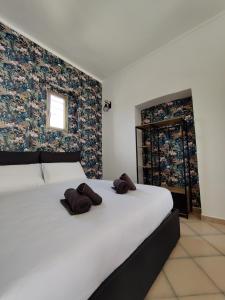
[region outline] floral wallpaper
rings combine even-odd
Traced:
[[[154,168],[153,169],[153,173],[150,168],[144,168],[144,183],[166,186],[176,186],[185,187],[184,174],[182,133],[179,126],[172,126],[174,127],[163,128],[159,130],[159,137],[157,131],[150,136],[146,131],[143,135],[143,141],[146,146],[152,142],[153,152],[152,160]],[[201,207],[199,183],[195,133],[193,111],[192,98],[186,98],[184,99],[176,100],[158,105],[142,110],[141,115],[143,125],[144,124],[160,121],[167,119],[182,117],[185,119],[187,126],[187,137],[184,141],[184,147],[185,155],[187,158],[187,149],[189,149],[190,159],[190,173],[192,193],[192,202],[194,207]],[[143,149],[143,165],[147,166],[151,164],[151,157],[147,147]],[[188,162],[186,159],[185,163],[186,173],[188,169]],[[160,155],[158,155],[158,145],[160,149]],[[160,173],[159,175],[158,168],[160,164]]]
[[[72,151],[81,150],[82,158],[82,164],[88,177],[91,178],[101,178],[102,174],[102,86],[99,82],[62,60],[28,39],[0,23],[0,151],[34,151],[38,150],[53,151]],[[46,109],[47,89],[68,96],[68,132],[64,133],[60,131],[46,129]]]

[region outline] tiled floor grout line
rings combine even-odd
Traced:
[[[182,299],[186,297],[191,297],[207,295],[207,296],[214,295],[222,295],[220,294],[224,295],[222,294],[224,293],[218,292],[214,293],[210,293],[196,294],[190,294],[186,296],[179,296],[178,299]],[[159,298],[156,300],[161,299],[159,300],[163,299],[162,300],[164,299],[165,300],[168,298]],[[154,299],[155,298],[151,299],[154,300]]]
[[[202,270],[202,273],[203,271],[208,278],[216,287],[220,292],[221,293],[223,294],[225,292],[219,288],[215,282],[206,272],[193,258],[194,263]]]
[[[218,290],[220,294],[225,294],[217,285],[206,272],[195,260],[195,258],[199,258],[204,256],[202,256],[194,257],[190,255],[188,251],[186,251],[189,256],[190,257],[182,257],[176,258],[172,258],[173,260],[178,259],[187,259],[192,260],[195,265],[197,265],[210,281],[211,282],[213,283]],[[166,278],[168,282],[172,288],[172,289],[174,293],[177,297],[186,297],[184,296],[178,296],[170,283],[170,282],[165,272],[163,271]],[[187,296],[197,296],[200,294],[191,294]],[[204,295],[210,295],[215,294],[217,293],[207,293]],[[209,257],[222,257],[217,255],[218,256],[206,256]],[[185,249],[181,246],[183,250],[187,250]]]
[[[188,224],[186,223],[180,222],[186,225],[194,234],[199,235],[203,235],[199,233]],[[225,234],[225,233],[224,233],[220,231],[216,228],[215,229],[214,227],[212,228],[220,232],[216,233],[210,233],[204,234],[205,236],[214,235],[218,235]],[[198,222],[193,222],[190,224],[196,223]],[[207,223],[207,225],[211,226],[210,225],[210,224]],[[189,236],[194,236],[192,235],[186,235]]]
[[[205,258],[218,257],[225,256],[224,254],[208,242],[208,241],[204,239],[202,239],[206,242],[213,248],[220,253],[216,255],[217,254],[211,255],[201,255],[195,256],[191,255],[185,247],[179,242],[179,246],[187,253],[188,257],[187,256],[175,257],[169,257],[170,260],[179,259],[190,258],[194,259],[195,258],[201,258],[201,257]],[[184,237],[195,237],[193,236],[181,236]],[[198,235],[197,237],[199,237]]]
[[[159,297],[148,298],[154,300],[161,300],[172,299],[181,300],[186,297],[206,296],[212,295],[212,299],[217,295],[225,296],[225,293],[210,276],[204,268],[198,263],[198,259],[207,258],[220,257],[220,258],[225,256],[225,253],[223,252],[206,239],[208,235],[209,236],[225,236],[225,232],[216,227],[209,223],[200,219],[195,219],[197,220],[192,220],[189,225],[187,220],[186,222],[180,220],[180,223],[187,225],[187,230],[190,229],[190,231],[194,233],[192,234],[183,235],[181,230],[181,238],[198,238],[203,241],[209,246],[219,254],[207,255],[201,255],[195,256],[191,255],[189,251],[182,245],[179,240],[174,249],[178,246],[185,252],[184,256],[171,257],[167,260],[172,260],[187,259],[193,262],[197,268],[201,271],[204,276],[206,276],[211,284],[213,284],[217,291],[213,293],[207,293],[207,292],[199,294],[191,294],[180,296],[176,293],[176,289],[174,288],[167,275],[164,268],[166,266],[164,265],[161,271],[163,274],[168,285],[173,293],[173,296]],[[199,223],[197,222],[201,222],[210,226],[217,231],[213,233],[201,234],[191,227],[190,224]],[[204,248],[204,243],[203,246]],[[178,254],[179,256],[179,251]]]
[[[223,234],[225,234],[225,232],[213,225],[216,225],[212,223],[208,223],[207,221],[207,224],[211,226],[215,229],[219,231]],[[217,224],[221,225],[222,224],[216,223]],[[224,227],[225,227],[225,226],[224,225]]]
[[[163,268],[162,271],[167,281],[175,296],[177,299],[178,295],[177,296],[176,292],[171,283],[169,280],[168,276],[167,275],[164,270]]]
[[[187,258],[186,259],[190,258],[188,259],[206,258],[221,257],[225,256],[223,255],[214,255],[200,256],[192,256],[188,254],[190,256],[186,256],[171,258],[168,259],[171,260],[179,260]]]
[[[195,233],[197,234],[195,235],[184,235],[181,237],[190,237],[197,236],[201,238],[213,248],[217,251],[223,256],[224,256],[224,253],[218,249],[207,240],[203,237],[206,236],[216,235],[215,236],[221,235],[225,235],[224,233],[220,234],[222,233],[216,234],[206,234],[202,235],[197,232],[191,228],[187,223],[186,225]]]
[[[213,229],[217,230],[218,231],[220,232],[218,233],[214,233],[215,235],[223,233],[221,234],[225,234],[223,231],[214,226],[212,225],[214,224],[204,221],[203,222],[200,218],[199,220],[192,221],[188,223],[188,221],[181,221],[180,219],[180,223],[182,223],[188,225],[188,226],[191,230],[197,233],[194,229],[190,228],[192,227],[190,226],[189,225],[190,224],[201,222],[210,226],[214,228]],[[207,234],[210,235],[212,234]]]
[[[208,278],[224,296],[225,294],[225,292],[219,288],[215,282],[206,272],[197,262],[195,259],[198,258],[214,257],[218,257],[225,256],[223,252],[222,252],[213,245],[207,240],[204,237],[204,235],[202,235],[197,232],[193,229],[187,224],[186,224],[192,231],[196,233],[196,235],[181,235],[181,237],[192,237],[196,236],[201,238],[213,248],[221,254],[221,255],[202,256],[193,256],[185,249],[181,243],[179,243],[179,244],[184,251],[187,252],[187,253],[193,261],[202,271]],[[225,235],[224,233],[220,233],[222,232],[216,228],[214,228],[220,232],[219,234],[207,234],[210,235]],[[211,225],[207,223],[208,222],[204,222],[206,223],[209,225]],[[194,223],[193,221],[192,223]]]
[[[188,257],[184,257],[170,258],[168,258],[173,260],[180,259],[188,259],[192,261],[193,261],[194,264],[197,265],[210,281],[211,282],[213,283],[220,293],[224,293],[220,289],[215,283],[204,270],[200,267],[199,266],[195,261],[193,256],[180,244],[179,244],[184,251],[190,256]],[[182,297],[187,297],[185,296],[181,296],[177,295],[175,290],[170,282],[168,277],[167,276],[165,271],[163,270],[164,275],[172,290],[176,297],[180,297],[178,299]],[[199,294],[191,294],[187,296],[199,296]],[[204,295],[213,295],[216,293],[208,293]],[[203,256],[199,256],[197,257],[201,257]],[[213,256],[208,256],[211,257]],[[220,255],[219,257],[221,257]]]
[[[195,259],[198,258],[204,257],[203,258],[207,257],[211,258],[212,257],[220,257],[225,255],[218,255],[202,256],[193,256],[181,245],[180,245],[182,249],[186,251],[190,256],[190,259],[194,260],[193,261],[202,271],[208,278],[216,287],[220,292],[220,293],[224,293],[224,291],[220,289],[214,281],[206,272],[196,261]]]
[[[208,240],[203,237],[205,236],[202,236],[202,239],[206,242],[212,247],[216,250],[222,255],[219,256],[225,256],[225,254],[217,248],[216,249],[216,245],[215,247],[212,243],[211,244],[209,240],[208,242]]]
[[[199,236],[196,237],[200,237],[203,239],[201,240],[203,240],[210,246],[215,250],[219,253],[218,254],[208,255],[202,255],[194,256],[189,253],[188,250],[186,250],[184,246],[180,243],[179,244],[184,251],[191,257],[195,258],[202,257],[206,257],[221,256],[225,256],[223,253],[224,252],[222,252],[209,242],[208,240],[204,239],[204,237],[199,235]],[[181,236],[184,237],[195,237],[195,236]]]
[[[189,298],[190,297],[207,296],[224,295],[223,293],[218,292],[218,293],[202,294],[191,294],[187,296],[181,296],[176,299],[181,300],[182,300],[187,297]],[[150,300],[166,300],[170,298],[158,298],[154,299],[154,298]],[[196,300],[198,299],[197,297]]]

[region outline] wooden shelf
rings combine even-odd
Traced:
[[[137,129],[141,129],[142,130],[147,129],[152,127],[153,128],[157,128],[166,126],[182,124],[184,121],[184,119],[182,118],[172,118],[174,119],[162,120],[164,121],[155,122],[151,123],[138,126],[136,126]]]
[[[168,189],[170,192],[180,194],[185,194],[185,188],[176,186],[170,187],[172,186],[163,186],[163,187]]]
[[[145,168],[148,169],[146,168],[150,169],[153,167],[149,166],[143,166],[139,165],[138,167],[143,168]]]
[[[158,169],[158,167],[156,166],[152,166],[154,167],[150,166],[146,165],[146,166],[141,165],[137,166],[140,168],[147,169]]]

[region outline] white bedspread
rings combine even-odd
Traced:
[[[9,195],[0,196],[0,300],[86,300],[103,281],[155,230],[172,208],[172,198],[170,192],[165,189],[151,186],[137,185],[137,190],[123,195],[116,194],[111,187],[113,182],[100,180],[87,180],[88,184],[103,197],[103,202],[100,206],[94,207],[86,214],[71,216],[59,202],[66,188],[78,186],[79,182],[68,182],[56,185],[48,185],[32,190]]]

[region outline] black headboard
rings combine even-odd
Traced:
[[[40,162],[42,163],[46,163],[63,162],[76,162],[81,160],[80,155],[80,151],[76,151],[78,152],[40,152]]]
[[[44,163],[65,162],[76,162],[81,160],[80,151],[72,152],[46,152],[42,151],[38,152],[15,152],[1,151],[0,154],[0,165],[16,165],[27,164]]]
[[[12,152],[2,151],[4,152],[0,152],[0,165],[13,165],[28,164],[32,164],[39,163],[40,161],[40,153],[38,152]]]

